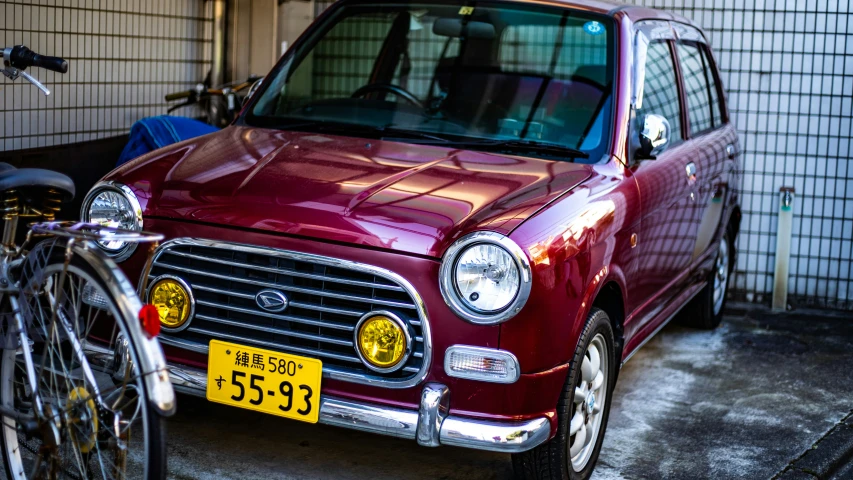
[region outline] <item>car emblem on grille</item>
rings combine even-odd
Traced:
[[[268,289],[260,292],[255,296],[256,302],[260,308],[269,312],[282,312],[287,308],[289,301],[287,297],[282,292],[275,290]]]

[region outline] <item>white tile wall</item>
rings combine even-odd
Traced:
[[[27,70],[52,90],[52,95],[46,98],[21,78],[12,83],[0,76],[0,150],[17,150],[93,140],[127,133],[134,122],[143,117],[166,113],[165,94],[189,88],[203,79],[210,67],[212,11],[210,3],[203,0],[0,0],[0,46],[26,45],[38,53],[63,57],[69,61],[69,73],[62,75],[40,69]],[[196,115],[191,109],[175,113]]]
[[[851,0],[665,0],[633,0],[647,6],[666,9],[693,19],[708,32],[722,70],[730,107],[744,147],[742,197],[744,213],[734,288],[748,299],[765,303],[772,292],[780,186],[792,186],[796,188],[789,290],[790,303],[853,310],[853,160],[851,153],[853,85],[853,14]]]

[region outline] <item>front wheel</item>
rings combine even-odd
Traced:
[[[610,406],[610,397],[616,377],[617,365],[613,330],[608,316],[603,310],[592,308],[571,364],[569,374],[557,407],[559,425],[556,436],[548,442],[530,451],[512,455],[513,467],[517,478],[529,480],[584,480],[590,477],[598,458],[607,424]]]
[[[21,292],[16,297],[25,324],[27,340],[23,345],[12,336],[0,357],[0,403],[19,414],[15,418],[3,416],[0,437],[7,478],[18,480],[34,478],[116,479],[130,478],[165,479],[165,448],[163,418],[151,407],[138,366],[139,353],[132,342],[121,341],[130,338],[127,322],[137,320],[124,318],[119,307],[122,298],[113,294],[100,271],[76,255],[65,267],[66,244],[60,240],[48,240],[36,246],[23,264],[21,275]],[[33,368],[27,369],[24,349],[29,350]],[[94,350],[99,352],[98,361],[89,361]],[[32,389],[30,379],[35,378],[37,387]]]

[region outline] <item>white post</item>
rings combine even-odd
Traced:
[[[792,206],[794,198],[794,188],[790,187],[782,187],[780,190],[780,204],[777,234],[776,261],[775,268],[772,307],[773,311],[785,311],[787,308],[787,303],[789,268],[792,230]]]

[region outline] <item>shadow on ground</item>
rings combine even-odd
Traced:
[[[850,319],[804,314],[772,315],[763,311],[733,310],[720,329],[707,333],[669,325],[623,368],[615,393],[609,426],[595,480],[663,478],[681,479],[770,478],[814,443],[853,407],[853,323]],[[461,479],[511,479],[511,465],[507,455],[444,447],[436,449],[421,448],[412,442],[319,425],[309,425],[208,403],[204,400],[181,395],[178,415],[168,422],[170,478],[197,479]]]

